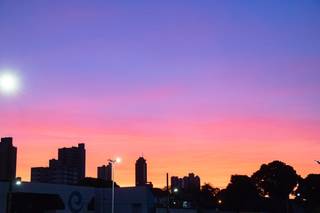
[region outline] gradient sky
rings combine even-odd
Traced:
[[[46,166],[50,158],[56,157],[58,147],[75,145],[80,142],[86,143],[87,153],[87,176],[96,176],[96,167],[105,163],[109,157],[123,156],[123,163],[118,165],[116,177],[120,185],[134,185],[134,162],[143,153],[148,163],[149,180],[157,186],[165,186],[165,173],[182,176],[192,171],[200,176],[202,183],[208,182],[215,186],[222,187],[228,183],[232,174],[252,174],[262,164],[277,159],[290,164],[303,176],[309,173],[319,173],[320,167],[313,161],[320,158],[320,1],[294,1],[279,0],[251,1],[178,0],[148,1],[50,0],[0,0],[0,68],[10,68],[18,71],[23,82],[21,93],[14,97],[0,96],[0,136],[13,136],[15,144],[18,148],[18,175],[29,180],[31,166]]]

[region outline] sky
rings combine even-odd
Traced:
[[[320,157],[320,2],[315,0],[300,1],[296,0],[241,1],[195,0],[132,1],[36,0],[21,1],[15,0],[0,0],[0,69],[11,69],[18,73],[21,81],[21,91],[14,96],[0,96],[0,137],[12,136],[18,149],[17,175],[29,181],[31,167],[47,166],[49,159],[57,157],[57,149],[85,143],[87,152],[87,176],[96,177],[96,167],[106,163],[110,157],[122,156],[123,162],[116,167],[116,181],[123,186],[134,185],[134,162],[141,154],[148,160],[148,180],[160,188],[166,184],[166,171],[170,175],[183,176],[193,172],[201,177],[201,182],[225,188],[232,174],[245,174],[250,175],[264,163],[279,160],[291,165],[303,176],[312,173],[319,173],[320,167],[314,161]]]

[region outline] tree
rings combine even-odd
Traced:
[[[256,185],[261,195],[265,197],[270,197],[270,201],[271,201],[270,205],[271,210],[275,212],[288,212],[288,200],[290,194],[297,185],[299,177],[294,169],[290,166],[280,161],[274,161],[268,164],[263,164],[258,171],[257,171],[251,176]]]
[[[208,183],[205,183],[201,188],[201,192],[204,193],[208,194],[209,196],[213,198],[214,197],[217,195],[220,190],[219,188],[215,188]]]
[[[230,182],[227,187],[220,196],[221,202],[224,208],[228,210],[239,211],[254,211],[261,210],[260,206],[261,202],[257,188],[256,188],[254,183],[251,178],[245,175],[233,175]]]
[[[255,182],[262,196],[270,196],[270,198],[288,199],[290,194],[298,183],[298,176],[295,170],[290,166],[280,161],[274,161],[268,164],[263,164],[258,171],[255,172],[252,176],[252,178]]]
[[[217,202],[216,198],[218,193],[220,190],[219,188],[215,188],[210,185],[211,184],[206,183],[201,187],[201,191],[200,191],[198,196],[197,197],[198,206],[202,207],[203,208],[211,208],[216,207]]]
[[[320,210],[320,174],[310,174],[304,179],[300,179],[298,188],[297,189],[295,193],[296,197],[296,200],[300,201],[301,203],[305,204],[306,210],[309,212],[319,212]]]

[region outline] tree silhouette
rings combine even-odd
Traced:
[[[295,193],[296,197],[296,200],[301,201],[299,202],[305,204],[306,210],[309,212],[320,212],[320,174],[310,174],[304,179],[300,179],[298,188],[297,189]]]
[[[206,183],[201,187],[201,191],[200,191],[198,196],[197,197],[198,206],[200,206],[202,208],[211,208],[216,207],[217,201],[217,195],[220,190],[219,188],[215,188],[210,185],[211,184]]]
[[[258,171],[255,172],[252,176],[252,178],[255,182],[260,192],[264,196],[269,196],[272,198],[277,198],[288,199],[289,195],[297,184],[298,180],[298,176],[295,170],[290,166],[280,161],[274,161],[268,164],[263,164]]]
[[[208,183],[205,183],[201,188],[201,192],[207,194],[211,197],[212,197],[212,198],[216,196],[220,190],[219,188],[216,188],[212,186]]]
[[[276,208],[271,211],[282,212],[286,212],[288,207],[288,203],[289,195],[293,190],[297,184],[299,178],[295,170],[290,166],[280,161],[274,161],[268,164],[263,164],[258,171],[257,171],[252,175],[252,179],[253,179],[261,195],[266,197],[270,197],[272,203],[271,208]]]
[[[220,196],[221,202],[224,208],[225,209],[229,210],[244,211],[255,211],[260,210],[260,208],[261,200],[257,189],[254,183],[251,178],[245,175],[233,175],[230,182],[225,190],[221,192]]]

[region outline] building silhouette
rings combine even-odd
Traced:
[[[171,179],[171,190],[173,191],[175,189],[181,190],[183,187],[183,178],[180,178],[176,176],[172,176]]]
[[[182,178],[180,178],[176,176],[172,176],[171,179],[171,190],[178,189],[178,190],[191,191],[199,191],[200,189],[200,177],[195,175],[194,173],[189,173],[188,176],[186,176]]]
[[[78,147],[64,148],[58,149],[58,159],[51,159],[49,162],[49,167],[37,167],[31,168],[31,182],[53,183],[62,184],[75,184],[85,177],[85,161],[86,157],[85,152],[85,144],[78,144]]]
[[[15,179],[16,175],[16,166],[17,152],[17,148],[13,146],[13,138],[9,137],[4,137],[6,138],[1,138],[0,147],[0,180],[11,180]]]
[[[85,164],[86,160],[85,149],[85,144],[81,143],[77,145],[79,146],[78,147],[64,148],[60,148],[58,151],[58,161],[56,165],[58,166],[62,165],[62,167],[72,168],[76,169],[76,170],[78,174],[78,179],[82,179],[85,178]]]
[[[135,168],[135,178],[136,186],[143,186],[147,185],[147,165],[146,160],[142,157],[141,157],[136,161]]]
[[[100,179],[106,180],[108,181],[112,181],[112,165],[110,162],[107,166],[105,165],[102,166],[97,168],[97,178]]]

